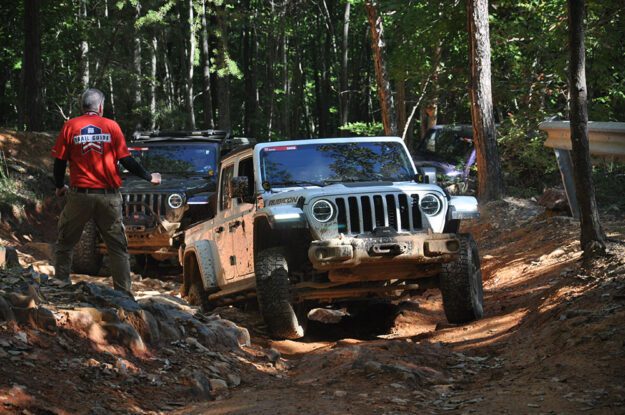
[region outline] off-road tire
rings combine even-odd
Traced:
[[[257,254],[255,265],[257,296],[260,312],[269,329],[271,335],[276,338],[293,339],[301,338],[304,334],[304,330],[300,325],[296,314],[290,302],[291,297],[290,293],[289,270],[285,254],[283,248],[276,247],[263,250]]]
[[[199,278],[195,278],[191,283],[188,290],[186,297],[186,301],[190,304],[196,306],[200,306],[203,311],[209,311],[213,308],[210,301],[208,299],[208,292],[204,288],[202,283]]]
[[[74,273],[92,275],[97,275],[102,265],[103,255],[97,252],[96,248],[99,238],[97,227],[94,220],[91,220],[86,223],[79,241],[73,249],[73,254],[72,269]]]
[[[458,235],[460,242],[460,250],[456,260],[447,264],[443,264],[440,276],[440,289],[442,294],[444,311],[448,321],[453,324],[465,323],[479,319],[483,316],[483,290],[479,256],[476,242],[467,233]]]

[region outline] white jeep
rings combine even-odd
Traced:
[[[445,313],[450,323],[462,323],[481,318],[483,297],[481,271],[476,243],[469,234],[458,234],[459,220],[479,217],[477,202],[474,197],[448,195],[435,183],[435,171],[417,172],[402,139],[392,137],[338,138],[264,143],[241,148],[223,157],[220,167],[216,217],[187,229],[179,258],[184,268],[183,293],[191,303],[207,308],[257,297],[260,311],[272,335],[279,338],[298,338],[304,335],[305,316],[297,312],[315,303],[333,303],[374,298],[394,299],[431,287],[439,287],[442,293]]]

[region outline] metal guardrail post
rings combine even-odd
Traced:
[[[579,209],[578,205],[573,174],[573,167],[571,153],[569,150],[554,148],[554,151],[564,186],[565,191],[572,216],[576,219],[580,219]]]

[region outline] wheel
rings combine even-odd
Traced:
[[[72,269],[74,273],[93,275],[97,275],[101,267],[102,263],[103,255],[97,252],[97,244],[99,237],[96,225],[94,220],[91,220],[86,223],[79,241],[74,248],[73,255]]]
[[[200,306],[202,310],[207,311],[212,309],[210,301],[208,299],[208,295],[209,293],[205,290],[201,281],[199,278],[195,278],[191,283],[186,297],[186,301],[190,304],[196,306]]]
[[[469,234],[459,235],[460,243],[460,249],[457,259],[453,262],[443,264],[440,276],[440,289],[442,294],[444,310],[448,321],[454,324],[464,323],[476,320],[483,316],[483,293],[482,278],[477,244]]]
[[[269,248],[260,252],[257,256],[255,264],[257,297],[261,315],[267,325],[272,336],[279,338],[292,339],[301,338],[304,334],[304,330],[300,325],[296,314],[290,302],[290,287],[288,266],[283,248]]]

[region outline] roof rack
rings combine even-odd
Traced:
[[[171,138],[176,138],[192,140],[201,140],[205,139],[212,140],[226,140],[230,137],[231,133],[225,130],[209,129],[205,130],[169,131],[166,130],[140,131],[133,132],[132,141],[162,141]]]

